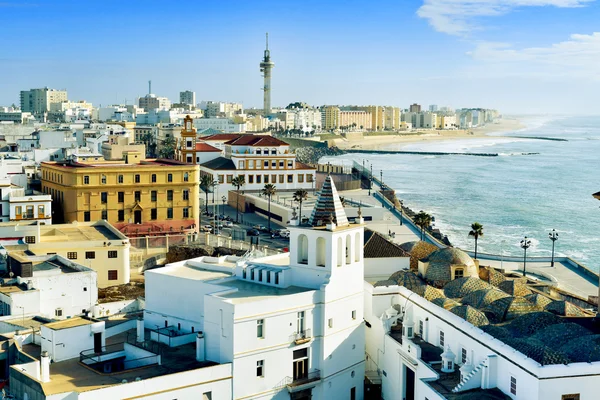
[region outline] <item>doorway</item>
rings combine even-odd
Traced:
[[[404,365],[405,375],[405,393],[404,400],[415,400],[415,374],[413,370],[405,366]]]
[[[308,371],[309,367],[308,362],[308,348],[293,351],[293,381],[304,380],[308,378]]]
[[[142,211],[140,210],[135,210],[134,213],[134,223],[137,224],[141,224],[142,222]]]
[[[99,333],[94,333],[94,353],[96,353],[97,354],[102,353],[102,334],[101,332]]]

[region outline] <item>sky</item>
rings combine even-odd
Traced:
[[[478,0],[312,1],[209,1],[23,0],[0,1],[0,35],[3,39],[0,54],[0,105],[18,104],[20,90],[47,86],[68,91],[70,100],[86,100],[98,105],[133,103],[148,92],[148,80],[152,80],[152,92],[178,102],[180,90],[194,90],[198,99],[242,102],[245,107],[262,107],[262,79],[259,67],[268,31],[272,61],[276,62],[272,75],[272,104],[280,107],[299,100],[314,105],[332,104],[391,105],[406,108],[413,102],[443,106],[495,108],[506,114],[597,114],[600,89],[600,0]]]

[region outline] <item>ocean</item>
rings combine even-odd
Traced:
[[[388,145],[385,149],[466,153],[500,153],[499,157],[482,157],[462,155],[390,155],[350,154],[324,159],[335,163],[367,160],[366,165],[372,164],[374,175],[379,176],[382,169],[384,183],[392,187],[404,204],[415,211],[424,210],[435,217],[435,227],[440,229],[456,247],[473,250],[475,241],[467,236],[472,222],[476,221],[484,225],[484,235],[479,241],[478,252],[519,256],[524,253],[519,244],[525,235],[533,241],[527,255],[536,256],[550,256],[552,247],[548,234],[554,228],[560,236],[556,243],[556,254],[569,256],[595,271],[600,271],[600,202],[591,196],[600,189],[600,117],[531,117],[519,119],[527,128],[516,131],[472,139]],[[567,141],[555,141],[531,139],[526,136],[567,139]],[[521,155],[524,153],[540,153],[533,155]]]

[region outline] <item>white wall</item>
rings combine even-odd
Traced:
[[[53,329],[43,325],[41,327],[41,347],[42,351],[48,351],[50,357],[53,362],[57,362],[79,357],[81,351],[91,349],[93,349],[94,345],[93,333],[104,332],[104,321],[100,322],[78,326],[72,328],[58,329]],[[102,345],[105,346],[105,336],[103,333],[102,338]]]

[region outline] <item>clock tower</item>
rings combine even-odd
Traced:
[[[195,164],[196,160],[195,147],[196,149],[196,130],[193,126],[193,120],[188,114],[184,119],[184,126],[181,132],[181,141],[179,147],[179,160],[183,162]]]

